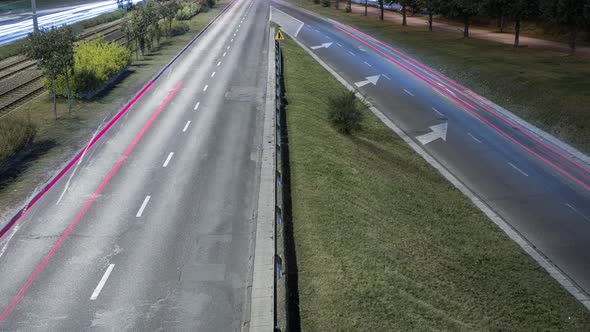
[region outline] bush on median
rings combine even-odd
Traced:
[[[328,102],[329,108],[328,113],[328,117],[334,127],[341,133],[349,135],[356,131],[361,130],[361,124],[363,120],[363,114],[360,109],[358,104],[359,102],[353,92],[349,91],[330,97]]]
[[[189,20],[193,17],[197,15],[199,13],[201,8],[200,5],[190,2],[186,2],[181,4],[181,8],[177,11],[177,13],[175,17],[177,21]]]
[[[83,97],[99,90],[112,79],[125,70],[130,63],[131,54],[130,50],[115,43],[106,42],[101,38],[99,38],[80,45],[75,48],[74,61],[74,68],[69,70],[70,85],[73,96],[78,97]],[[56,82],[58,95],[67,96],[66,81],[65,73],[57,77]],[[45,85],[50,89],[52,82],[46,79]]]
[[[6,116],[0,122],[0,166],[18,152],[29,145],[35,138],[37,131],[37,127],[28,117]]]

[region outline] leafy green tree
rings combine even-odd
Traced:
[[[441,7],[443,14],[450,17],[459,18],[463,20],[464,26],[463,34],[465,39],[469,37],[469,33],[470,21],[472,17],[478,15],[480,12],[483,4],[483,0],[449,0],[444,2],[443,6]]]
[[[417,7],[417,0],[390,0],[390,3],[397,3],[401,6],[402,20],[402,24],[403,26],[407,26],[407,9],[408,7],[413,8]]]
[[[510,16],[514,19],[515,25],[515,35],[514,46],[517,47],[519,46],[519,42],[521,30],[521,23],[522,19],[534,17],[539,14],[539,4],[538,0],[513,0],[510,5]]]
[[[161,12],[162,16],[168,23],[168,31],[167,36],[170,37],[170,33],[172,26],[172,22],[180,8],[180,6],[177,1],[173,0],[169,1],[167,1],[161,4]]]
[[[590,6],[590,0],[541,0],[540,7],[543,17],[560,27],[568,30],[570,35],[570,47],[573,53],[575,50],[579,32],[590,25],[590,17],[588,13],[588,6]]]
[[[69,85],[69,70],[73,64],[73,49],[75,38],[71,28],[58,29],[54,27],[50,29],[41,29],[30,34],[24,44],[23,49],[24,53],[30,58],[37,60],[44,73],[52,83],[53,107],[54,118],[57,119],[57,108],[56,79],[59,74],[65,74],[68,78],[68,106],[71,108]]]
[[[442,1],[444,0],[418,0],[417,2],[420,7],[426,9],[428,12],[428,21],[429,31],[433,31],[433,15],[436,14],[441,13]]]
[[[519,0],[485,0],[482,6],[482,12],[490,17],[498,20],[498,27],[500,32],[503,33],[507,19],[511,16],[512,12],[511,11],[514,1],[515,2]]]

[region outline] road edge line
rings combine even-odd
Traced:
[[[582,290],[571,279],[540,252],[535,249],[527,240],[494,211],[482,200],[439,162],[435,159],[410,138],[406,133],[388,118],[364,96],[328,65],[303,44],[292,36],[289,32],[283,31],[294,41],[309,54],[338,81],[367,105],[373,114],[384,124],[396,134],[430,165],[434,168],[448,181],[465,196],[512,240],[518,244],[526,254],[532,258],[554,279],[567,291],[590,312],[590,297]]]
[[[256,222],[255,243],[253,268],[252,285],[250,297],[250,315],[248,324],[250,332],[267,331],[274,331],[275,276],[274,272],[275,258],[275,197],[276,192],[275,181],[276,164],[275,159],[276,153],[275,120],[275,94],[276,90],[274,34],[274,28],[271,28],[269,38],[268,67],[265,101],[264,121],[261,165],[259,191]]]

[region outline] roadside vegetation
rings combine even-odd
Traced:
[[[87,78],[91,74],[102,80],[123,68],[126,59],[132,51],[134,43],[128,48],[112,45],[99,40],[83,44],[74,43],[74,60],[69,69],[71,85],[71,110],[68,110],[68,98],[56,96],[56,113],[53,113],[53,97],[51,93],[43,95],[0,118],[0,130],[10,129],[7,135],[14,135],[13,127],[22,126],[16,118],[28,121],[36,129],[34,135],[25,135],[9,140],[0,135],[0,162],[2,166],[0,176],[0,220],[6,220],[12,209],[21,204],[23,200],[30,196],[37,186],[50,178],[56,169],[70,158],[72,154],[83,146],[103,120],[121,109],[144,84],[183,47],[217,14],[226,2],[222,1],[206,12],[202,11],[188,21],[178,22],[173,19],[172,24],[183,23],[184,34],[176,35],[172,33],[168,36],[165,29],[158,47],[158,41],[154,38],[153,47],[145,49],[145,55],[136,59],[132,58],[123,75],[92,99],[75,98],[77,89],[73,89],[78,76]],[[57,77],[59,95],[68,94],[64,90],[65,71],[61,71]],[[162,19],[158,22],[164,26]],[[78,73],[86,70],[86,74]]]
[[[590,58],[536,49],[516,48],[503,44],[482,40],[467,38],[457,38],[456,34],[404,26],[394,22],[385,21],[355,13],[349,13],[331,8],[325,8],[310,1],[302,2],[291,0],[292,3],[327,17],[355,27],[399,49],[530,122],[587,153],[590,153],[590,94],[584,92],[590,91]]]
[[[364,116],[361,129],[352,135],[341,134],[330,120],[333,104],[330,97],[346,94],[343,86],[289,38],[282,43],[285,62],[285,81],[288,101],[287,114],[291,173],[293,224],[297,258],[300,317],[303,331],[480,331],[590,331],[590,313],[568,293],[458,191],[357,101]]]

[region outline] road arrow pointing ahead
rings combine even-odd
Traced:
[[[446,141],[446,137],[447,133],[448,123],[441,123],[443,124],[434,125],[429,128],[433,131],[432,132],[419,136],[415,138],[423,145],[425,145],[440,138],[441,139],[445,141]]]
[[[321,45],[317,46],[313,46],[311,47],[314,51],[315,50],[322,48],[328,48],[334,43],[330,42],[328,43],[322,43]]]
[[[374,76],[369,76],[368,78],[367,76],[365,81],[356,82],[355,85],[360,88],[368,84],[371,84],[376,85],[381,75],[376,75]]]

